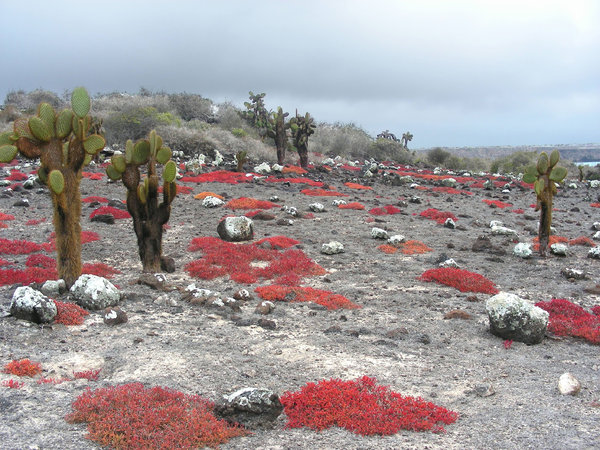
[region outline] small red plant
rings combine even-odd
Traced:
[[[345,194],[335,191],[316,188],[317,189],[305,189],[301,190],[301,194],[302,193],[309,196],[334,196],[345,197],[349,195]]]
[[[84,263],[82,267],[82,274],[90,274],[109,279],[113,277],[116,274],[120,274],[120,271],[104,263]]]
[[[591,207],[600,208],[600,203],[591,203],[590,205]]]
[[[372,190],[373,188],[369,186],[366,186],[361,184],[349,182],[347,182],[343,184],[349,188],[359,190]]]
[[[565,299],[552,299],[551,301],[535,303],[536,305],[549,313],[549,317],[548,330],[558,336],[570,336],[584,339],[596,345],[600,345],[600,318],[598,315],[589,313],[583,308]]]
[[[496,294],[499,292],[494,283],[483,276],[479,274],[465,270],[451,267],[431,269],[424,272],[419,278],[420,281],[433,282],[453,287],[462,292],[471,292],[492,294]]]
[[[46,255],[42,254],[31,254],[27,259],[25,263],[26,267],[39,267],[47,269],[56,269],[56,261],[52,258]]]
[[[597,245],[590,238],[583,236],[577,238],[569,240],[568,244],[572,246],[576,245],[590,247],[594,247]]]
[[[556,243],[568,243],[569,240],[565,237],[554,235],[550,235],[549,238],[548,247]],[[537,236],[533,239],[534,247],[533,245],[534,251],[539,251],[539,237]]]
[[[86,172],[82,172],[82,176],[85,178],[92,180],[101,180],[104,176],[104,174],[102,173],[96,173]]]
[[[0,212],[0,221],[10,221],[15,220],[15,216],[8,214],[7,214]]]
[[[6,177],[6,180],[13,181],[24,181],[28,179],[28,175],[17,170],[13,169],[11,172],[10,176]]]
[[[217,182],[231,184],[236,184],[246,182],[251,182],[254,178],[251,176],[249,176],[245,173],[225,171],[221,170],[222,171],[217,171],[206,173],[201,174],[197,176],[189,177],[184,177],[179,181],[184,182],[191,182],[200,183]]]
[[[91,219],[98,215],[110,214],[116,219],[121,219],[132,218],[128,211],[121,209],[109,206],[101,206],[93,211],[90,215],[89,219]]]
[[[46,218],[42,218],[38,219],[29,219],[26,223],[27,226],[31,226],[40,224],[46,222]]]
[[[358,202],[351,202],[349,203],[343,204],[339,204],[338,207],[340,209],[365,210],[365,206]]]
[[[387,254],[393,254],[397,252],[398,250],[398,248],[392,245],[386,244],[382,244],[377,247],[377,249]]]
[[[58,324],[62,324],[67,326],[74,325],[79,325],[83,324],[85,316],[89,315],[89,312],[74,303],[55,301],[57,309],[57,315],[55,316],[54,323]]]
[[[258,200],[253,198],[242,197],[237,199],[234,199],[225,204],[225,207],[232,209],[232,210],[241,209],[249,210],[254,209],[269,209],[281,206],[269,201]]]
[[[38,384],[54,384],[52,385],[60,384],[64,382],[73,381],[72,379],[68,378],[63,378],[41,377],[43,378],[39,378],[36,382]]]
[[[290,174],[290,173],[302,175],[308,173],[308,171],[299,166],[288,165],[282,169],[282,173],[285,174]]]
[[[501,209],[512,206],[512,204],[507,203],[499,201],[500,200],[483,199],[482,201],[490,206],[496,207]]]
[[[296,178],[279,178],[272,176],[267,177],[263,180],[267,182],[278,183],[303,184],[315,187],[321,187],[325,184],[322,182],[313,180],[309,178],[300,177]]]
[[[288,421],[285,427],[290,428],[306,427],[319,431],[335,426],[341,427],[360,435],[391,435],[403,430],[444,432],[443,425],[454,423],[458,418],[458,414],[419,398],[404,396],[391,390],[388,386],[378,386],[375,379],[365,376],[356,380],[344,381],[338,379],[322,380],[316,383],[308,383],[296,392],[285,392],[281,398]]]
[[[101,372],[101,369],[96,369],[94,370],[79,371],[75,371],[74,370],[73,375],[75,379],[86,379],[90,381],[97,381],[99,377],[99,373]]]
[[[14,389],[19,389],[23,387],[25,383],[24,382],[16,381],[12,379],[10,379],[2,382],[2,386]]]
[[[19,376],[23,376],[34,377],[42,372],[41,363],[33,362],[28,359],[23,359],[21,360],[14,360],[4,366],[3,372],[9,374]]]
[[[24,240],[12,240],[0,238],[0,254],[8,254],[12,255],[27,254],[37,252],[42,250],[42,246],[33,242],[28,241]]]
[[[434,208],[430,208],[425,210],[420,213],[420,216],[433,220],[440,224],[442,224],[449,218],[456,222],[458,219],[453,213],[440,211]]]
[[[207,191],[204,191],[199,193],[194,196],[194,199],[202,200],[207,197],[211,196],[219,199],[223,201],[224,197],[215,193]]]
[[[503,344],[505,349],[508,350],[510,349],[513,343],[513,340],[509,339],[508,339],[503,342]]]
[[[324,306],[329,310],[340,309],[358,309],[362,307],[354,303],[342,295],[323,290],[308,287],[273,285],[256,287],[255,291],[262,299],[272,301],[303,302],[312,302]]]
[[[224,421],[216,418],[212,413],[213,403],[197,395],[187,395],[171,389],[162,387],[146,388],[140,383],[131,383],[123,385],[84,391],[72,404],[73,412],[64,417],[68,423],[88,423],[88,438],[103,446],[126,449],[187,449],[205,447],[216,447],[234,437],[250,434],[241,427],[231,426]]]
[[[48,280],[57,280],[57,273],[56,269],[48,269],[36,267],[29,267],[24,270],[12,269],[0,269],[0,286],[16,284],[28,285],[32,283],[42,283]]]
[[[513,213],[518,214],[524,214],[524,210],[520,208],[512,210]]]
[[[409,255],[418,254],[422,254],[433,251],[433,250],[422,242],[417,240],[410,240],[400,244],[399,247],[403,254]]]
[[[102,203],[108,203],[109,200],[107,198],[99,196],[89,196],[81,200],[82,202],[87,203],[97,202]]]
[[[381,208],[377,207],[370,210],[369,211],[370,214],[378,216],[385,215],[391,215],[400,213],[401,211],[400,209],[392,205],[387,205]]]

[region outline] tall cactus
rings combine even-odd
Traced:
[[[567,169],[556,166],[560,158],[559,150],[553,150],[548,158],[547,152],[542,152],[539,156],[536,166],[531,166],[527,168],[523,176],[523,181],[527,183],[534,183],[534,188],[537,198],[536,211],[541,211],[538,234],[539,238],[539,248],[540,256],[545,257],[551,231],[553,201],[553,197],[557,192],[556,183],[562,182],[567,174]]]
[[[139,140],[135,144],[129,139],[126,144],[125,154],[112,155],[111,162],[106,168],[107,175],[114,180],[122,179],[123,183],[127,189],[127,208],[133,219],[134,230],[137,237],[139,254],[144,272],[154,273],[169,270],[171,258],[162,257],[162,243],[163,225],[167,223],[170,217],[171,204],[175,197],[177,188],[175,181],[177,170],[176,163],[171,159],[172,151],[164,145],[162,139],[153,129],[149,134],[148,139]],[[162,172],[163,184],[163,199],[159,204],[159,177],[156,166],[158,164],[164,165]],[[141,182],[140,167],[145,165],[147,169],[147,175]]]
[[[278,164],[283,165],[284,163],[285,155],[288,144],[287,130],[290,128],[290,123],[285,121],[285,118],[289,115],[288,111],[284,113],[281,107],[278,107],[277,112],[272,112],[269,119],[270,125],[267,135],[274,139],[277,150],[277,156]]]
[[[7,132],[0,135],[0,162],[9,162],[15,158],[18,153],[29,159],[39,158],[41,164],[38,170],[38,177],[49,187],[54,209],[53,220],[56,236],[58,274],[68,286],[72,285],[81,274],[81,228],[80,224],[81,204],[79,187],[82,175],[82,170],[105,145],[105,139],[99,134],[89,134],[92,123],[92,119],[89,113],[91,105],[90,97],[84,88],[80,87],[73,90],[71,100],[71,109],[65,109],[57,114],[49,103],[42,103],[38,106],[37,114],[29,118],[20,118],[14,121],[13,132]]]
[[[303,116],[298,115],[296,110],[296,116],[290,120],[290,125],[294,139],[294,146],[299,155],[301,167],[305,169],[308,167],[308,138],[315,132],[316,126],[313,119],[308,112]]]
[[[243,102],[247,110],[242,112],[242,117],[246,119],[249,123],[257,129],[262,141],[266,137],[270,129],[269,114],[264,104],[265,93],[255,94],[250,90],[249,95],[250,102]]]

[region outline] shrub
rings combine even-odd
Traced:
[[[42,370],[41,363],[33,362],[28,359],[23,359],[21,360],[14,360],[4,366],[3,372],[9,374],[20,376],[34,377],[35,376],[41,374]]]
[[[73,375],[75,379],[86,379],[90,381],[97,381],[99,377],[99,373],[101,372],[101,369],[93,369],[95,370],[77,371],[73,372]]]
[[[352,123],[345,124],[341,123],[329,124],[320,122],[309,144],[310,151],[335,156],[339,156],[355,158],[364,158],[368,157],[370,147],[373,141],[366,131]]]
[[[163,139],[165,145],[169,147],[173,151],[183,152],[187,156],[191,157],[198,154],[203,154],[208,156],[209,158],[214,159],[215,151],[220,145],[217,141],[208,137],[205,131],[201,131],[191,128],[181,127],[174,125],[161,125],[156,129]]]
[[[499,292],[494,283],[483,276],[479,274],[456,268],[447,267],[443,268],[430,269],[424,272],[419,278],[419,280],[438,283],[453,287],[462,292],[469,292],[495,294]]]
[[[272,301],[299,302],[311,302],[324,306],[329,310],[342,309],[358,309],[362,307],[352,302],[344,296],[327,291],[308,287],[273,285],[256,287],[255,291],[262,299]]]
[[[565,299],[553,299],[548,302],[539,302],[535,304],[549,313],[549,317],[548,330],[554,334],[560,336],[570,336],[584,339],[596,345],[600,345],[600,317],[596,314],[590,314],[583,308]],[[591,311],[596,312],[599,307],[597,306]]]
[[[446,161],[451,155],[451,153],[438,147],[432,149],[427,152],[427,160],[432,164],[436,166],[444,166]]]
[[[112,113],[104,119],[105,137],[109,145],[118,144],[123,144],[128,138],[134,141],[145,137],[153,129],[155,129],[161,125],[181,125],[181,120],[169,112],[161,112],[152,106],[141,106],[131,105],[121,111]]]
[[[536,152],[531,152],[519,151],[504,157],[496,159],[491,163],[490,169],[492,173],[524,173],[527,166],[535,165],[537,161],[537,156]]]
[[[231,131],[231,132],[235,137],[239,138],[243,138],[248,136],[248,134],[244,129],[240,128],[233,128]]]
[[[6,96],[4,103],[6,105],[12,105],[17,109],[23,111],[28,114],[34,113],[39,103],[49,103],[53,108],[58,109],[65,107],[66,103],[65,101],[52,92],[39,89],[37,89],[28,93],[22,90],[9,92]]]
[[[170,108],[185,121],[189,121],[195,119],[206,121],[211,120],[213,115],[212,110],[213,104],[211,100],[196,94],[180,93],[168,95],[168,99]]]
[[[402,430],[444,432],[443,425],[454,423],[458,418],[458,414],[419,398],[404,396],[391,390],[390,387],[377,385],[376,379],[365,376],[356,380],[344,381],[338,379],[322,380],[316,383],[308,383],[296,392],[286,392],[280,397],[288,420],[286,428],[308,427],[317,431],[336,426],[341,427],[360,435],[390,435]]]
[[[372,142],[369,148],[368,156],[380,161],[390,160],[398,162],[400,164],[412,164],[414,160],[413,154],[403,147],[403,146],[400,142],[396,142],[388,139],[377,139],[376,141]]]
[[[72,407],[74,411],[65,417],[67,423],[88,423],[88,438],[101,445],[119,448],[169,449],[180,448],[216,447],[234,437],[245,435],[249,433],[238,426],[230,426],[224,421],[215,418],[211,411],[214,404],[196,395],[187,395],[177,391],[162,387],[146,388],[140,383],[132,383],[119,386],[113,386],[86,391],[73,402]]]

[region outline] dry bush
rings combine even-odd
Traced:
[[[215,151],[217,148],[216,144],[213,140],[207,139],[206,130],[201,130],[188,127],[179,127],[171,125],[172,126],[160,126],[157,131],[164,141],[164,143],[174,151],[180,151],[189,157],[200,153],[208,156],[212,159],[215,155]]]
[[[179,117],[186,121],[196,119],[204,121],[211,121],[214,119],[213,110],[213,102],[209,99],[203,98],[202,96],[195,94],[182,93],[178,94],[172,94],[168,96],[170,107]]]
[[[19,110],[32,115],[36,110],[38,105],[43,102],[48,103],[56,109],[60,109],[66,106],[66,102],[56,94],[52,92],[40,89],[37,89],[28,93],[22,90],[9,92],[6,96],[4,103],[6,105],[12,105]]]
[[[336,124],[320,123],[317,127],[314,134],[309,140],[309,149],[310,151],[327,155],[334,157],[339,155],[348,158],[367,158],[373,140],[368,133],[356,125],[351,123],[347,124],[335,123]]]
[[[181,125],[181,120],[169,112],[161,112],[154,107],[150,106],[140,106],[133,104],[128,108],[108,114],[104,119],[105,137],[108,145],[123,144],[129,139],[136,140],[143,138],[153,129],[167,125]]]
[[[164,94],[158,94],[150,96],[142,95],[134,95],[126,93],[122,93],[114,92],[115,93],[104,94],[94,97],[93,102],[93,110],[95,114],[103,118],[116,112],[128,111],[134,108],[155,108],[159,113],[169,112],[173,112],[168,96]]]
[[[533,165],[537,165],[537,155],[535,151],[531,152],[519,151],[504,157],[496,159],[491,162],[490,171],[494,173],[524,173],[527,166]]]
[[[239,128],[246,129],[247,125],[245,120],[241,117],[239,109],[234,106],[231,102],[226,102],[217,105],[217,110],[216,114],[218,126],[226,130],[230,131],[235,128]]]
[[[395,161],[401,164],[412,164],[414,161],[414,154],[404,148],[400,142],[396,142],[388,139],[378,139],[371,143],[367,157],[380,161],[389,161],[387,160]]]

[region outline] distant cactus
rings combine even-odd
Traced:
[[[242,150],[236,153],[236,163],[237,161],[236,170],[238,172],[242,172],[243,170],[243,166],[247,161],[247,151]]]
[[[41,103],[38,107],[36,115],[29,118],[20,118],[14,121],[13,132],[7,132],[0,135],[0,162],[9,162],[15,158],[18,153],[29,159],[39,158],[41,164],[38,170],[38,177],[49,187],[54,209],[54,223],[56,238],[58,274],[68,286],[72,285],[81,274],[81,228],[80,224],[81,204],[79,187],[83,169],[105,145],[105,139],[99,134],[90,134],[92,119],[89,114],[91,103],[90,97],[84,88],[80,87],[73,90],[71,101],[71,109],[66,109],[57,113],[49,103]]]
[[[176,195],[177,187],[175,181],[177,170],[175,162],[171,160],[171,150],[163,144],[162,138],[153,129],[149,134],[148,139],[139,140],[135,144],[129,139],[126,144],[125,154],[112,155],[111,162],[106,168],[107,175],[114,180],[122,179],[127,189],[127,208],[133,219],[134,230],[137,237],[139,253],[144,272],[154,273],[168,270],[171,260],[162,256],[162,243],[163,225],[167,223],[170,217],[171,204]],[[163,185],[163,200],[159,204],[159,178],[156,167],[157,163],[165,166],[162,171]],[[147,166],[147,175],[141,182],[140,166]]]
[[[260,136],[263,140],[267,135],[270,127],[269,114],[265,107],[264,102],[265,93],[255,94],[251,90],[249,93],[250,102],[244,102],[244,105],[248,111],[243,111],[241,114],[243,118],[247,120],[251,125],[257,129]]]
[[[267,135],[273,138],[275,142],[277,150],[277,156],[278,164],[283,165],[285,157],[286,150],[288,146],[288,142],[287,131],[290,127],[290,122],[285,122],[285,118],[289,115],[288,111],[284,113],[281,107],[278,107],[278,112],[272,112],[269,118],[270,126]]]
[[[408,131],[404,133],[403,134],[401,139],[403,147],[408,150],[408,148],[407,146],[409,141],[412,141],[413,135]]]
[[[536,211],[541,210],[539,226],[539,241],[540,245],[539,250],[541,256],[545,258],[547,246],[549,242],[552,218],[553,197],[557,192],[556,183],[562,182],[565,178],[568,170],[563,167],[555,167],[560,158],[559,150],[553,150],[549,158],[546,152],[540,153],[536,166],[531,166],[527,168],[523,176],[524,183],[534,183],[534,188],[537,198]]]
[[[294,147],[298,152],[300,159],[300,166],[305,169],[308,167],[308,138],[315,132],[316,126],[313,119],[308,112],[303,116],[298,115],[296,110],[296,116],[290,120],[290,125],[294,139]]]

